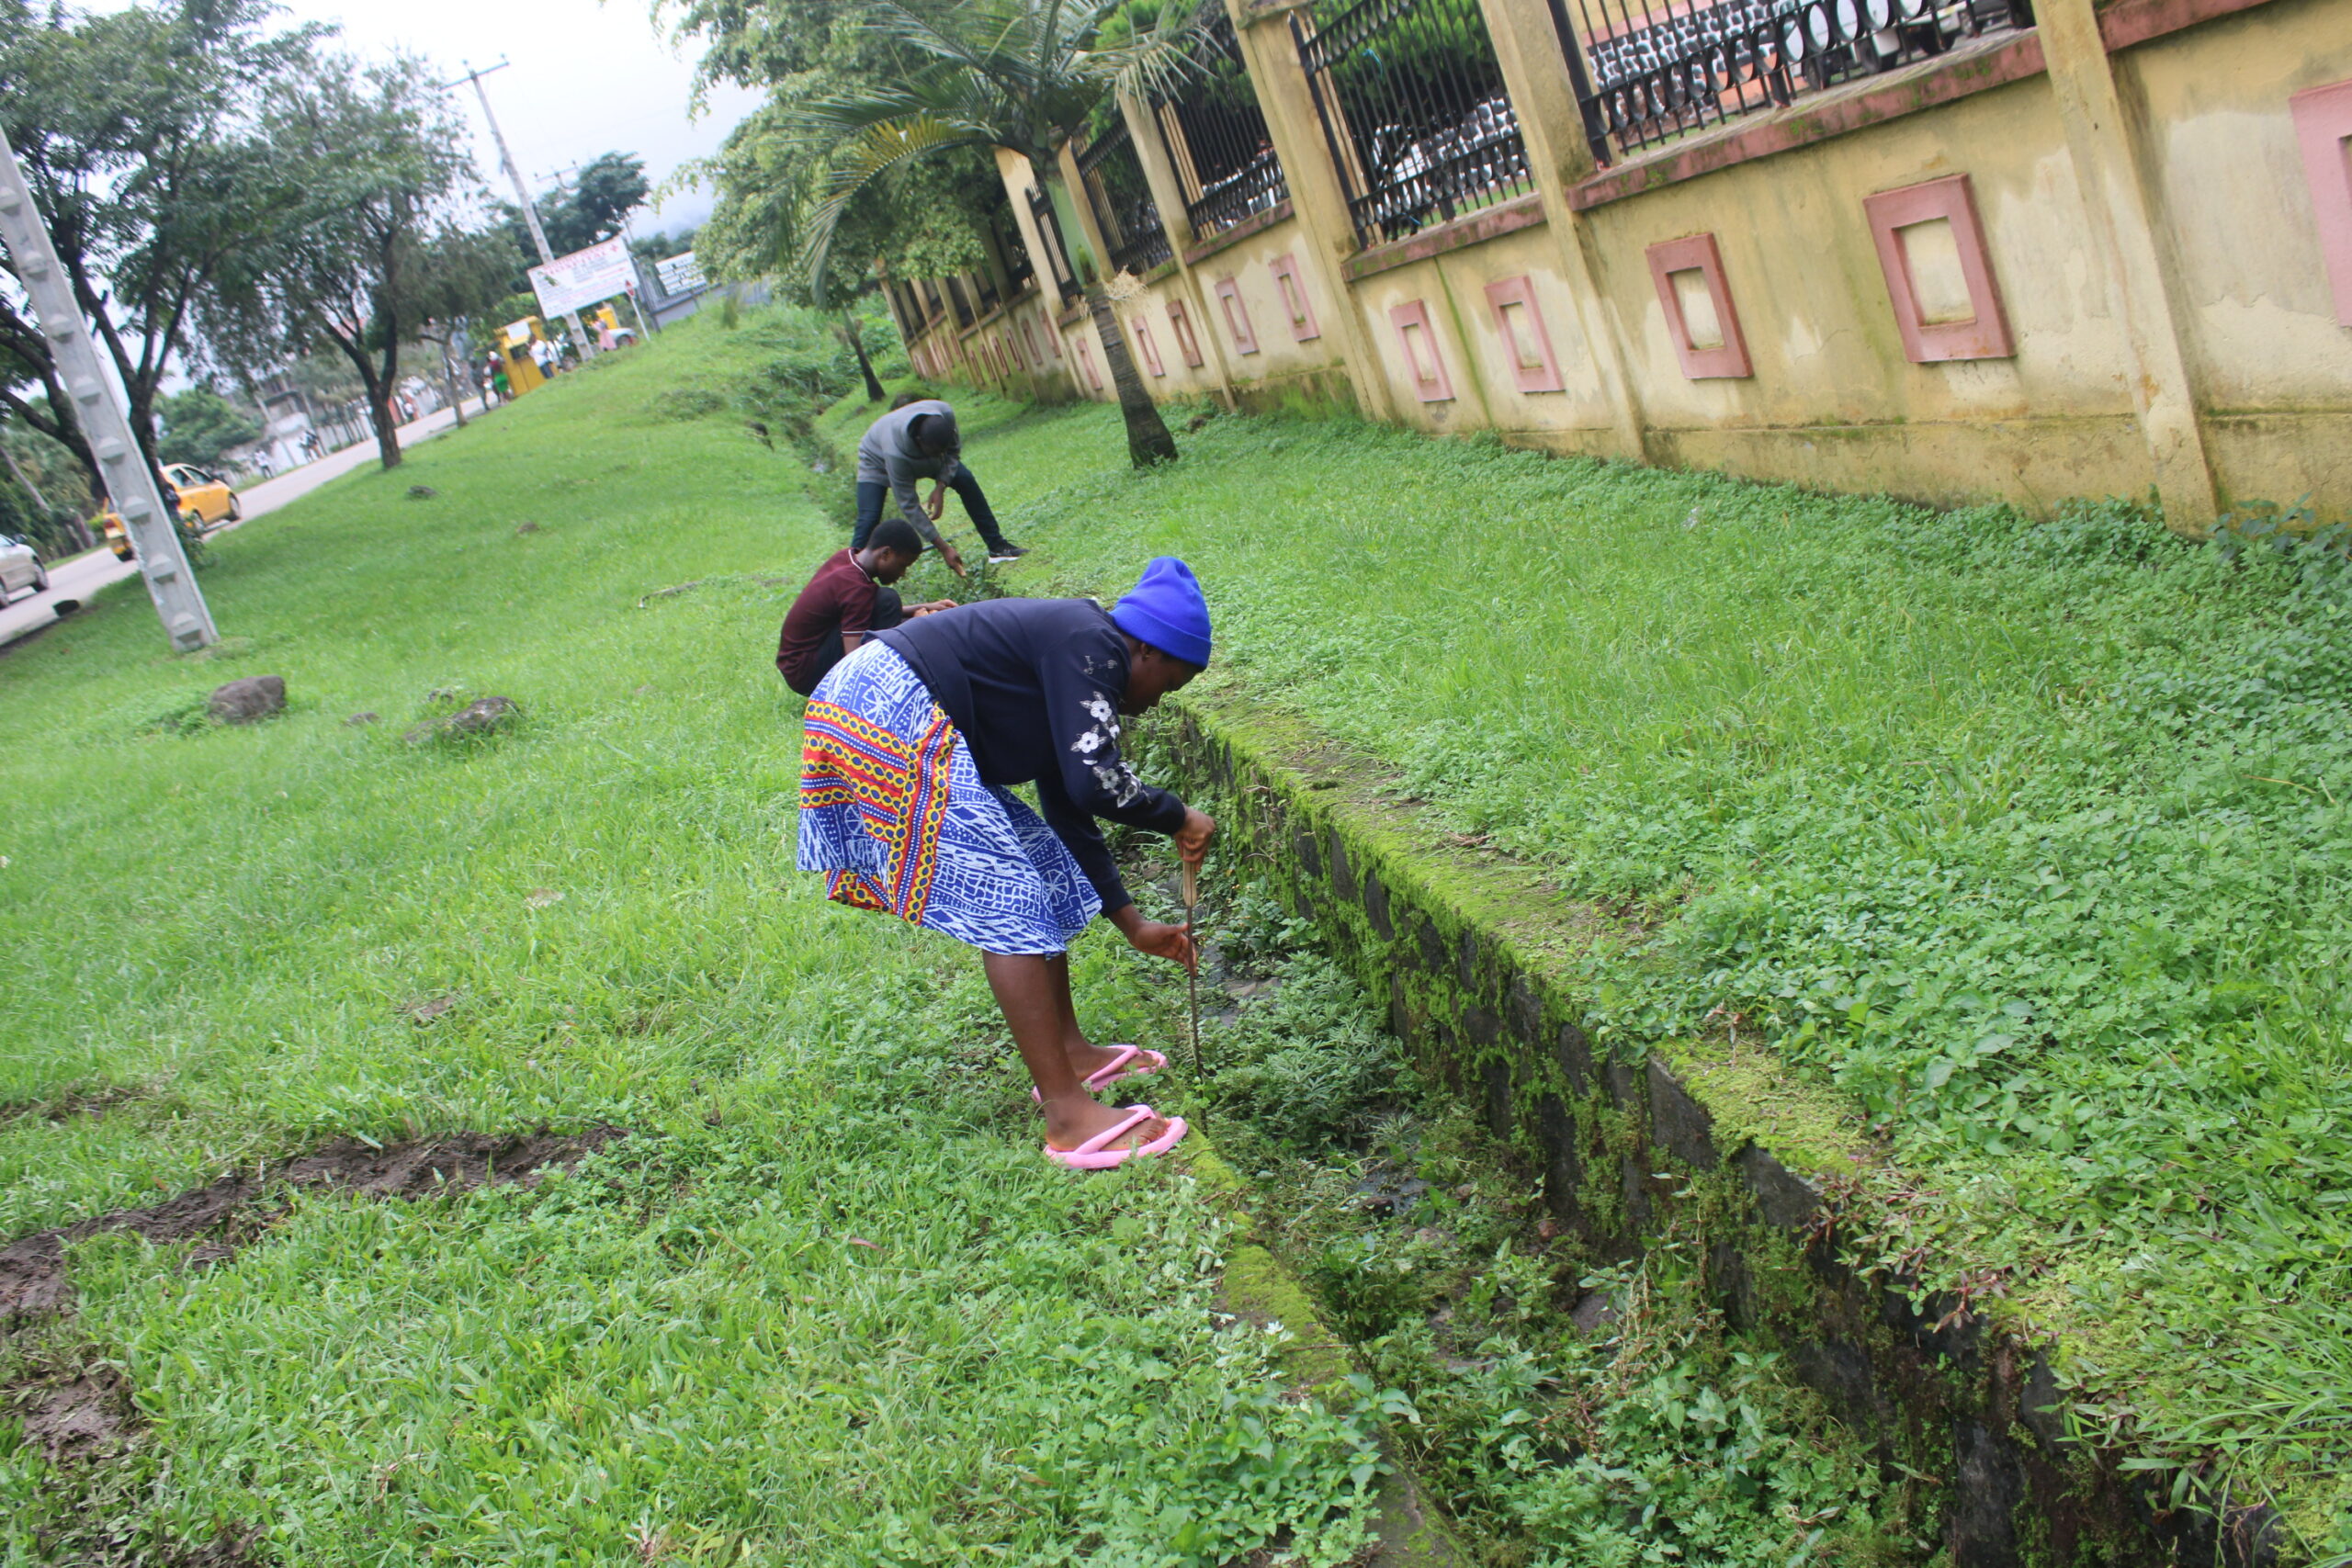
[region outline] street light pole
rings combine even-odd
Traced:
[[[218,641],[220,637],[186,558],[174,518],[164,502],[157,477],[135,439],[124,410],[114,399],[74,293],[9,142],[0,133],[0,229],[73,406],[73,413],[99,464],[107,491],[129,531],[152,600],[175,649],[185,653]]]
[[[442,85],[444,90],[453,90],[459,82],[469,82],[475,90],[503,165],[513,185],[526,224],[543,265],[551,265],[555,259],[530,195],[492,111],[481,78],[510,63],[503,59],[494,65],[477,71],[469,67],[458,81]],[[594,343],[588,339],[576,310],[565,312],[565,319],[583,356],[593,356],[596,351]]]

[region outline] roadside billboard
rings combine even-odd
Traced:
[[[543,317],[555,318],[588,308],[631,289],[636,279],[625,237],[618,236],[529,269],[529,276]]]
[[[706,279],[694,251],[689,251],[656,262],[656,274],[662,293],[666,296],[678,296],[691,293],[706,287]]]

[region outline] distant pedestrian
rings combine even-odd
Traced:
[[[544,378],[551,378],[558,373],[556,354],[552,344],[544,339],[535,338],[531,344],[529,352],[535,366]]]

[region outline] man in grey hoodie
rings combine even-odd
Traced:
[[[858,444],[856,479],[857,519],[851,549],[862,549],[881,515],[886,493],[894,496],[904,517],[959,576],[965,570],[959,554],[936,528],[946,490],[954,489],[988,547],[990,561],[1012,560],[1025,552],[1006,539],[977,479],[960,461],[960,434],[952,407],[942,400],[913,400],[876,419]],[[916,479],[934,479],[934,489],[927,506],[919,500]]]

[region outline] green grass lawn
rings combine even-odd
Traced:
[[[0,1381],[75,1356],[119,1361],[153,1433],[114,1466],[57,1471],[0,1423],[0,1540],[31,1561],[41,1539],[260,1526],[281,1562],[1223,1562],[1278,1538],[1328,1559],[1356,1539],[1368,1417],[1282,1400],[1265,1337],[1211,1314],[1222,1227],[1172,1167],[1073,1182],[1041,1161],[1022,1079],[970,956],[954,944],[831,907],[789,866],[798,708],[769,663],[783,604],[839,538],[786,440],[765,451],[717,388],[772,367],[790,334],[760,315],[692,325],[218,540],[204,583],[229,642],[202,660],[171,656],[135,582],[0,661],[0,1240],[168,1194],[334,1140],[620,1124],[632,1134],[547,1184],[401,1205],[310,1193],[228,1265],[187,1272],[180,1249],[103,1235],[75,1248],[76,1314],[14,1332]],[[2069,1333],[2070,1369],[2160,1452],[2220,1455],[2243,1483],[2280,1487],[2312,1552],[2352,1551],[2352,654],[2341,569],[2317,554],[2187,545],[2113,506],[2043,525],[1544,457],[1355,425],[1212,419],[1172,469],[1130,474],[1113,411],[1036,411],[960,393],[972,464],[1032,558],[1001,578],[1012,592],[1118,592],[1148,553],[1182,553],[1207,582],[1222,650],[1201,692],[1276,704],[1394,767],[1449,822],[1533,860],[1645,934],[1590,954],[1597,1025],[1670,1049],[1736,1021],[1797,1073],[1838,1087],[1918,1193],[1889,1243],[1996,1269],[1996,1308]],[[1100,932],[1077,952],[1082,1005],[1111,1036],[1166,1043],[1181,990]],[[473,746],[403,744],[410,725],[490,693],[522,705],[515,730]],[[204,690],[263,672],[288,679],[291,711],[251,730],[197,722]],[[1482,1506],[1598,1519],[1539,1471]],[[1498,1374],[1460,1424],[1501,1434],[1516,1394]],[[820,430],[845,452],[863,415],[842,408]]]
[[[840,536],[803,498],[797,468],[725,417],[677,418],[672,390],[763,362],[783,329],[758,316],[730,333],[707,317],[421,448],[399,472],[356,475],[217,541],[203,583],[228,641],[203,659],[172,657],[135,582],[0,661],[0,1240],[166,1195],[332,1141],[617,1124],[630,1133],[566,1177],[408,1204],[308,1193],[226,1265],[185,1270],[186,1248],[101,1235],[73,1249],[77,1313],[17,1327],[0,1347],[0,1383],[95,1358],[124,1371],[150,1431],[113,1465],[55,1467],[0,1420],[0,1561],[159,1561],[166,1542],[258,1526],[268,1559],[294,1562],[1222,1562],[1280,1536],[1317,1562],[1346,1554],[1361,1533],[1370,1419],[1283,1398],[1267,1333],[1212,1313],[1224,1225],[1173,1162],[1081,1181],[1045,1163],[1020,1072],[970,954],[950,942],[831,906],[790,864],[799,710],[770,662],[783,605]],[[1111,938],[1077,951],[1081,1005],[1111,1037],[1162,1039],[1180,992]],[[285,677],[290,710],[250,729],[205,727],[191,711],[212,684],[255,673]],[[475,744],[404,744],[411,724],[491,693],[521,705],[515,729]]]
[[[2121,504],[2077,506],[2046,525],[1994,508],[1953,513],[1510,451],[1360,425],[1216,418],[1185,439],[1180,465],[1143,475],[1103,464],[1116,414],[1091,406],[981,434],[968,454],[1017,541],[1040,548],[1012,577],[1024,592],[1118,592],[1144,554],[1181,552],[1201,571],[1219,626],[1220,662],[1193,691],[1277,705],[1392,766],[1453,825],[1545,865],[1571,897],[1605,904],[1644,934],[1589,955],[1596,1024],[1621,1039],[1670,1046],[1736,1027],[1802,1075],[1839,1087],[1890,1156],[1883,1184],[1927,1198],[1889,1211],[1888,1254],[1924,1241],[1948,1268],[1989,1266],[1993,1309],[2067,1336],[2067,1369],[2157,1455],[2213,1458],[2245,1487],[2278,1489],[2313,1551],[2352,1554],[2352,583],[2338,543],[2288,549],[2244,535],[2192,545]],[[992,400],[973,399],[976,428],[1001,416]]]

